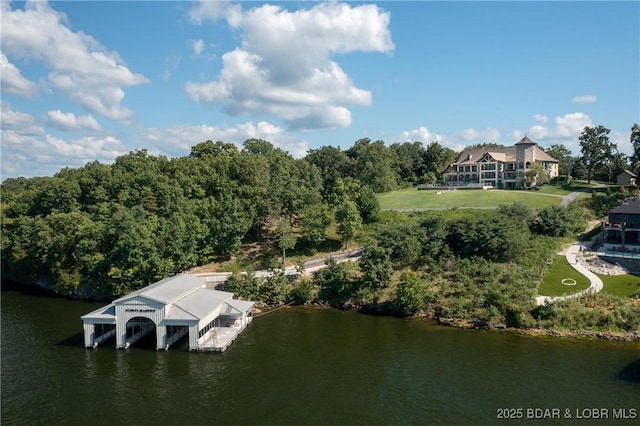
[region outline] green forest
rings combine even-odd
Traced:
[[[272,305],[309,302],[406,315],[422,313],[436,318],[454,318],[507,327],[558,327],[629,331],[640,330],[640,306],[632,300],[599,295],[600,300],[536,307],[533,296],[561,246],[585,229],[586,220],[621,201],[622,193],[596,194],[590,199],[564,207],[532,209],[522,204],[503,205],[494,211],[449,211],[413,213],[381,212],[375,194],[437,180],[448,164],[457,159],[458,153],[439,144],[405,143],[386,146],[384,142],[362,139],[346,150],[329,146],[310,151],[305,158],[295,159],[266,140],[248,139],[240,149],[230,143],[206,141],[193,146],[188,156],[173,158],[152,155],[142,149],[117,158],[113,164],[89,163],[79,169],[65,168],[51,177],[11,178],[2,182],[2,277],[9,280],[53,288],[58,294],[110,299],[198,265],[234,259],[248,243],[258,247],[274,275],[261,281],[250,272],[246,275],[234,274],[226,286],[238,296]],[[363,256],[358,263],[337,263],[332,261],[314,276],[289,282],[279,268],[291,252],[314,255],[319,249],[364,246]]]
[[[118,158],[110,165],[93,162],[77,169],[65,168],[51,177],[6,179],[2,184],[2,276],[21,282],[39,282],[48,284],[61,294],[86,294],[96,297],[121,295],[178,272],[238,253],[244,240],[259,242],[263,248],[284,254],[295,246],[313,249],[324,244],[331,225],[344,244],[348,244],[362,225],[378,220],[380,214],[375,194],[418,182],[418,176],[434,175],[456,157],[456,153],[435,143],[423,148],[422,144],[398,144],[387,148],[382,141],[359,140],[347,151],[329,146],[310,151],[305,159],[295,159],[265,140],[249,139],[239,149],[233,144],[208,141],[193,146],[188,156],[176,158],[150,155],[146,150],[138,150]]]

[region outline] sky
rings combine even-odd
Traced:
[[[576,155],[580,152],[578,138],[585,126],[604,125],[621,153],[631,154],[630,129],[640,116],[640,2],[439,2],[425,1],[339,2],[105,1],[10,2],[1,0],[0,57],[1,105],[0,178],[50,176],[65,167],[80,167],[94,160],[110,164],[116,157],[137,149],[169,157],[188,156],[191,146],[206,140],[230,142],[241,147],[246,138],[264,138],[299,159],[310,150],[329,145],[348,149],[359,139],[383,140],[387,145],[398,142],[437,142],[458,151],[470,144],[489,142],[511,145],[526,135],[543,147],[562,143]]]

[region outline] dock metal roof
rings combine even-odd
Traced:
[[[233,300],[233,293],[211,289],[206,287],[208,281],[206,277],[190,275],[185,273],[164,279],[120,298],[105,306],[95,310],[81,317],[82,319],[107,320],[115,320],[116,314],[116,306],[123,304],[137,297],[145,298],[165,305],[165,319],[174,320],[187,320],[192,321],[201,320],[219,308],[220,314],[228,314],[238,312],[246,312],[253,307],[254,302]]]
[[[232,298],[233,293],[203,288],[194,291],[174,302],[173,307],[178,307],[184,311],[192,315],[198,319],[202,319],[211,313],[211,311],[215,309]]]
[[[167,278],[131,293],[113,302],[118,303],[138,296],[142,296],[161,303],[167,304],[172,302],[186,294],[202,286],[206,280],[200,277],[185,273]]]

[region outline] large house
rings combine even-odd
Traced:
[[[608,222],[603,223],[601,227],[603,247],[605,251],[640,252],[640,197],[628,198],[619,206],[608,212]]]
[[[522,188],[527,182],[527,174],[535,163],[541,164],[549,179],[553,178],[558,176],[558,161],[546,153],[534,142],[526,136],[512,147],[490,147],[470,149],[464,149],[457,162],[450,164],[444,173],[444,180],[446,185],[451,186],[490,187],[508,189]],[[529,184],[535,186],[536,181],[533,177]]]

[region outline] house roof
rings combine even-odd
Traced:
[[[514,158],[505,161],[515,161],[515,149],[512,147],[493,147],[489,148],[479,148],[467,149],[463,150],[456,164],[462,164],[460,165],[469,164],[477,164],[479,160],[481,160],[484,155],[488,153],[493,156],[499,154],[504,154],[508,158]]]
[[[534,151],[534,157],[536,161],[549,162],[553,162],[558,163],[558,161],[552,157],[539,147],[538,147],[536,143],[525,137],[515,145],[507,147],[503,146],[496,146],[480,148],[473,148],[463,150],[455,164],[462,165],[467,165],[476,164],[487,154],[488,154],[497,161],[506,162],[516,162],[516,157],[517,145],[534,145],[531,147]]]
[[[559,161],[555,159],[548,154],[543,150],[537,146],[534,147],[535,151],[535,157],[536,161],[553,162],[554,162],[558,163]]]
[[[626,169],[624,169],[618,176],[625,174],[629,175],[631,177],[637,177],[637,175],[630,171]]]
[[[531,140],[526,136],[524,136],[520,141],[515,144],[517,145],[521,145],[530,144],[537,145],[537,143]]]
[[[640,197],[633,198],[627,199],[619,206],[610,211],[609,214],[640,214]]]
[[[508,158],[508,154],[504,152],[487,152],[486,154],[490,155],[494,160],[500,161],[502,162],[513,161],[516,159],[510,159]]]

